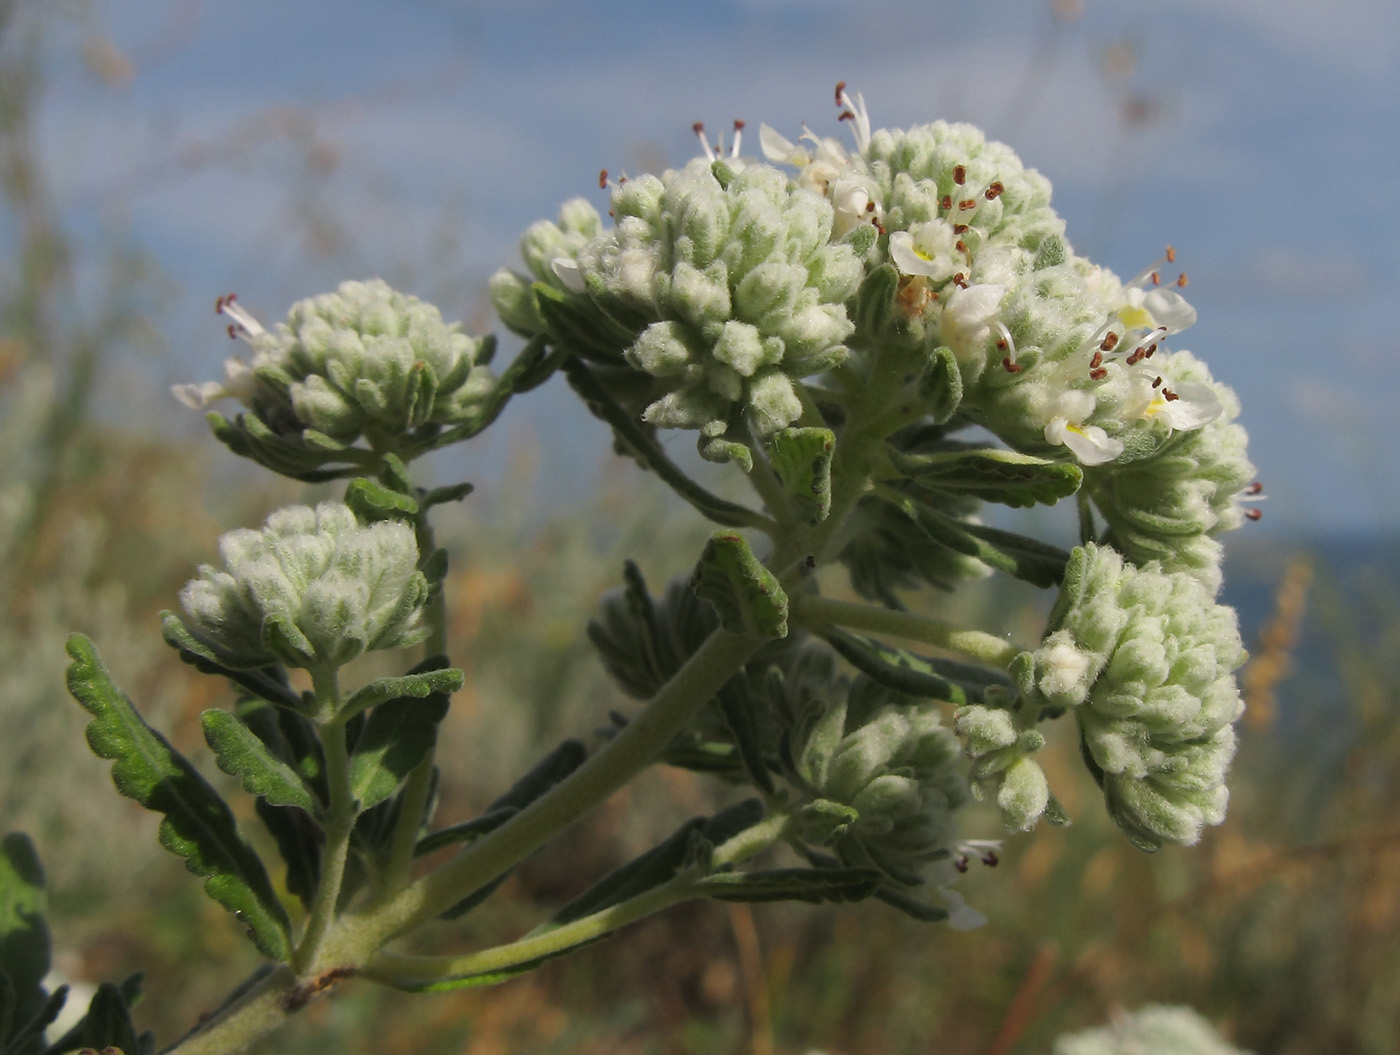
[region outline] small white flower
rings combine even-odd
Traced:
[[[256,386],[252,367],[236,356],[224,360],[225,380],[171,386],[171,392],[178,401],[193,409],[201,409],[220,399],[233,398],[249,406]],[[267,335],[266,329],[237,302],[235,293],[217,298],[216,314],[228,315],[234,321],[228,325],[229,337],[242,339],[256,347],[258,339]]]
[[[1123,442],[1111,437],[1100,427],[1073,423],[1064,417],[1060,416],[1052,419],[1044,430],[1045,439],[1052,444],[1065,446],[1071,450],[1082,464],[1092,466],[1113,461],[1123,450]]]
[[[925,276],[936,281],[942,281],[952,277],[959,265],[956,246],[958,239],[951,225],[941,218],[914,226],[911,230],[892,233],[889,238],[889,255],[901,274]]]
[[[993,327],[1006,287],[999,284],[975,284],[956,288],[945,304],[942,317],[941,336],[959,360],[966,360],[980,353],[991,339]]]
[[[1160,376],[1151,378],[1140,373],[1133,377],[1130,397],[1124,408],[1123,417],[1128,420],[1163,421],[1174,431],[1188,431],[1200,428],[1219,417],[1223,410],[1222,404],[1210,386],[1196,382],[1170,383]]]

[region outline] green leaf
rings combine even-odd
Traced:
[[[774,793],[775,787],[764,756],[756,718],[756,703],[740,676],[735,676],[723,685],[717,695],[719,709],[747,775],[757,788],[769,794]]]
[[[419,511],[419,503],[411,496],[385,486],[380,482],[364,477],[356,477],[347,485],[344,501],[362,522],[367,523],[383,520],[394,520],[414,517]]]
[[[13,1031],[2,1049],[5,1055],[38,1055],[46,1050],[43,1040],[44,1033],[57,1018],[66,1003],[69,986],[60,986],[51,994],[46,996],[36,1012],[26,1022],[16,1018],[12,1027]],[[0,971],[0,980],[5,976]]]
[[[686,475],[664,452],[652,435],[605,390],[591,370],[579,358],[565,361],[562,368],[570,384],[585,401],[592,412],[610,426],[619,445],[643,466],[653,471],[674,491],[710,520],[728,527],[759,526],[766,522],[762,515],[746,507],[715,496]]]
[[[755,556],[744,537],[731,532],[717,532],[710,538],[690,579],[690,585],[695,594],[713,606],[723,627],[733,633],[762,638],[782,638],[787,636],[788,599],[777,579]]]
[[[0,973],[8,983],[4,1003],[8,1024],[0,1020],[0,1051],[11,1031],[26,1026],[48,999],[42,984],[50,966],[51,942],[45,919],[46,899],[42,866],[30,840],[22,833],[10,833],[0,844]]]
[[[422,508],[426,510],[435,506],[454,502],[462,500],[474,490],[474,485],[468,482],[438,487],[428,490],[422,495],[421,502]]]
[[[901,474],[925,488],[940,492],[961,493],[1019,508],[1042,504],[1052,504],[1075,493],[1082,483],[1083,471],[1078,465],[1038,458],[1012,451],[994,448],[975,448],[910,455],[893,449],[890,453],[892,465]]]
[[[959,705],[980,702],[986,686],[1010,684],[1004,673],[950,660],[922,656],[905,649],[863,637],[835,627],[821,629],[821,635],[847,661],[878,684],[910,696],[939,700]]]
[[[571,739],[563,742],[547,755],[502,795],[490,804],[483,818],[505,810],[520,811],[567,777],[587,760],[587,750],[581,741]],[[440,918],[455,919],[465,914],[488,898],[511,873],[507,870],[442,913]]]
[[[912,503],[906,509],[930,539],[947,548],[977,558],[987,565],[1043,588],[1055,587],[1061,582],[1069,556],[1068,552],[1021,535],[946,517],[923,505],[914,507]]]
[[[422,699],[434,694],[450,694],[461,689],[465,679],[464,672],[454,667],[411,673],[401,676],[376,679],[355,692],[345,703],[343,713],[348,716],[395,699]],[[446,662],[445,657],[434,657],[437,662]]]
[[[428,691],[420,699],[416,693],[388,700],[371,710],[363,731],[356,742],[350,761],[350,779],[353,793],[362,812],[387,799],[430,752],[436,741],[438,726],[447,713],[450,701],[445,693]],[[460,671],[452,671],[458,675],[457,684],[461,681]]]
[[[770,463],[799,519],[812,527],[820,523],[829,516],[831,501],[831,467],[835,443],[834,432],[824,428],[787,428],[776,433],[766,442]]]
[[[884,878],[881,872],[872,868],[848,867],[825,869],[794,868],[743,872],[724,872],[711,875],[700,882],[700,888],[708,896],[722,901],[745,902],[801,901],[810,903],[860,901],[872,896]]]
[[[914,898],[887,884],[878,888],[874,893],[875,897],[921,922],[940,922],[949,918],[947,909]]]
[[[313,814],[317,808],[315,800],[298,774],[284,762],[272,756],[265,744],[230,712],[211,708],[202,713],[201,722],[206,742],[214,752],[219,769],[232,776],[239,777],[244,790],[265,799],[274,806],[295,806]]]
[[[225,677],[254,695],[277,705],[295,710],[302,706],[301,697],[287,684],[285,673],[279,666],[249,670],[236,669],[224,665],[217,654],[208,646],[194,637],[176,613],[166,610],[160,613],[163,639],[177,650],[182,661],[193,666],[202,673]]]
[[[418,841],[414,851],[415,857],[428,855],[447,846],[471,842],[495,829],[519,811],[514,808],[509,807],[488,812],[481,816],[429,834]]]
[[[731,440],[727,440],[722,437],[708,438],[702,432],[697,441],[697,450],[701,457],[707,461],[719,464],[732,462],[740,467],[746,474],[751,472],[753,467],[753,452],[746,444]]]
[[[681,871],[689,867],[708,868],[709,855],[714,847],[763,819],[763,808],[758,799],[749,799],[723,810],[711,817],[693,817],[656,846],[608,874],[556,912],[536,933],[545,932],[633,898],[675,878]]]
[[[113,683],[89,638],[75,634],[68,639],[67,650],[72,659],[67,675],[70,694],[94,716],[87,728],[87,740],[96,755],[113,761],[113,782],[121,793],[163,816],[158,833],[163,846],[183,859],[189,871],[205,878],[204,892],[242,919],[259,950],[272,960],[286,960],[290,951],[289,922],[258,856],[242,838],[229,807],[188,762],[141,719],[130,702]]]
[[[77,1048],[104,1049],[112,1047],[134,1055],[153,1045],[153,1035],[148,1033],[137,1036],[130,1015],[130,1005],[122,987],[108,981],[100,984],[90,1003],[83,1020],[50,1049],[56,1051],[71,1051]]]

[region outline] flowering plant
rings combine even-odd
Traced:
[[[805,131],[796,143],[764,125],[759,160],[701,139],[704,155],[680,169],[608,183],[610,224],[583,198],[524,233],[524,271],[498,271],[490,287],[501,321],[527,343],[499,375],[488,369],[494,342],[444,324],[437,309],[372,280],[294,304],[286,323],[267,330],[229,296],[217,304],[253,357],[228,360],[226,381],[176,388],[186,404],[237,399],[237,416],[209,415],[214,434],[235,453],[300,481],[348,480],[342,500],[273,512],[263,530],[232,530],[163,618],[164,637],[186,662],[233,685],[233,703],[200,719],[219,768],[240,780],[284,860],[280,886],[216,790],[135,711],[85,637],[70,639],[69,689],[92,717],[87,736],[123,793],[162,815],[161,838],[247,931],[268,964],[170,1050],[187,1055],[243,1050],[307,1004],[352,980],[417,992],[496,984],[683,900],[853,902],[874,898],[919,920],[970,929],[995,914],[963,875],[973,860],[996,864],[1003,845],[967,819],[969,802],[991,796],[1009,833],[1069,821],[1035,755],[1054,736],[1077,738],[1114,821],[1143,850],[1195,842],[1225,814],[1242,650],[1233,611],[1218,604],[1221,533],[1244,521],[1252,474],[1234,397],[1191,353],[1166,347],[1196,319],[1178,280],[1164,284],[1159,263],[1126,283],[1072,251],[1044,178],[968,125],[873,130],[862,99],[838,85],[837,102],[855,147]],[[655,595],[632,564],[586,631],[621,690],[639,702],[597,742],[564,741],[473,821],[435,827],[436,733],[466,675],[447,659],[443,552],[434,545],[430,515],[471,488],[418,486],[408,464],[426,451],[469,439],[556,370],[612,432],[617,447],[718,527],[686,576]],[[421,955],[402,943],[442,919],[482,910],[510,870],[643,771],[664,762],[747,788],[752,797],[681,825],[673,836],[596,882],[515,942],[447,955]],[[153,1052],[126,1014],[138,984],[104,987],[70,1037],[45,1039],[63,997],[43,990],[48,938],[34,911],[5,912],[0,927],[24,956],[4,969],[3,1052],[61,1052],[87,1044]],[[1024,646],[925,614],[927,591],[1003,574],[1058,594],[1041,640]],[[1074,500],[1081,544],[1069,550],[983,519],[989,504],[1013,510]],[[749,485],[747,502],[715,495],[665,449],[663,432],[694,432],[699,454]],[[3,905],[39,906],[43,889],[31,848],[18,836],[6,844]],[[357,655],[424,645],[424,656],[401,674],[349,685]]]

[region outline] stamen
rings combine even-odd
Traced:
[[[1155,269],[1150,276],[1150,282],[1154,287],[1160,285],[1160,274]]]
[[[967,873],[969,865],[969,858],[964,854],[960,854],[954,859],[953,863],[956,870],[961,873]]]
[[[1188,279],[1186,273],[1182,271],[1179,275],[1175,283],[1178,288],[1186,288],[1188,284]]]
[[[1165,249],[1165,255],[1166,261],[1170,263],[1175,261],[1176,254],[1173,246],[1167,245]]]
[[[1002,365],[1007,372],[1013,374],[1021,372],[1023,367],[1013,362],[1008,356],[1002,359]]]
[[[1152,388],[1155,389],[1163,384],[1163,377],[1159,374],[1152,383]]]
[[[958,205],[959,211],[968,211],[976,208],[977,204],[976,199],[967,199],[959,201]]]
[[[1003,322],[996,320],[995,325],[1002,337],[996,343],[996,347],[1000,350],[1009,350],[1009,354],[1003,362],[1009,372],[1015,373],[1020,371],[1021,367],[1016,365],[1016,358],[1017,354],[1014,340],[1009,330]]]
[[[1243,489],[1242,494],[1252,497],[1262,495],[1263,491],[1263,485],[1261,481],[1254,481]]]
[[[993,181],[984,192],[985,200],[992,201],[999,197],[1004,192],[1005,188],[1003,184],[999,181]]]
[[[954,182],[960,186],[964,184],[966,179],[966,166],[959,164],[954,167],[953,174]]]
[[[236,294],[231,293],[216,299],[216,314],[228,315],[234,322],[227,327],[230,337],[236,338],[241,336],[254,337],[263,335],[266,331],[253,316],[236,303]]]
[[[730,153],[730,158],[738,158],[740,153],[740,148],[742,133],[746,123],[742,120],[736,119],[733,123],[733,140]]]
[[[988,867],[995,867],[999,862],[999,858],[994,850],[988,850],[981,858],[982,863]]]
[[[953,203],[952,195],[945,195],[940,199],[939,206],[944,211],[951,211]]]
[[[1263,511],[1256,508],[1244,511],[1245,518],[1251,521],[1256,522],[1262,519]]]
[[[953,224],[953,230],[954,234],[959,236],[967,233],[970,229],[969,225],[965,224]]]
[[[1102,380],[1107,376],[1108,372],[1107,367],[1101,367],[1091,370],[1089,376],[1092,380],[1097,381]]]
[[[1120,340],[1120,336],[1115,332],[1111,330],[1105,335],[1099,349],[1105,352],[1112,352]]]
[[[1102,365],[1104,357],[1102,351],[1098,351],[1096,350],[1089,364],[1091,370],[1097,369]]]
[[[704,127],[702,122],[696,121],[692,127],[694,132],[699,140],[706,159],[711,162],[716,161],[716,156],[704,133]]]
[[[600,170],[600,171],[598,184],[600,189],[606,189],[608,182],[608,170],[604,168]]]

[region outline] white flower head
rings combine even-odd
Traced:
[[[941,336],[960,361],[967,361],[983,351],[991,338],[1001,302],[1006,292],[1006,287],[1000,284],[983,283],[957,287],[946,302],[942,315]]]
[[[254,393],[255,383],[253,368],[238,357],[231,357],[224,360],[225,379],[221,381],[171,385],[171,392],[178,401],[192,409],[201,409],[216,401],[226,398],[236,399],[245,405],[250,405]],[[217,298],[215,308],[217,314],[226,315],[233,320],[226,329],[230,337],[244,340],[258,350],[259,339],[267,336],[268,332],[253,316],[237,303],[236,293]],[[258,360],[255,352],[254,367]]]
[[[1122,453],[1124,446],[1120,440],[1109,436],[1101,426],[1085,424],[1095,405],[1095,399],[1090,393],[1080,390],[1069,390],[1061,394],[1051,406],[1049,419],[1043,429],[1046,441],[1054,445],[1067,447],[1083,465],[1098,465],[1112,461]]]
[[[1130,396],[1121,415],[1127,420],[1162,421],[1173,431],[1188,431],[1200,428],[1219,417],[1223,411],[1223,406],[1213,389],[1208,385],[1197,382],[1170,383],[1160,375],[1153,376],[1137,372],[1131,380]]]

